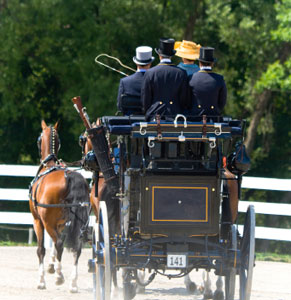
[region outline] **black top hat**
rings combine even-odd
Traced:
[[[211,63],[211,62],[215,62],[217,60],[214,57],[214,50],[216,49],[209,47],[201,47],[200,50],[200,55],[198,60],[202,62]]]
[[[159,44],[159,48],[155,48],[155,51],[158,55],[170,57],[172,56],[177,52],[174,49],[175,40],[171,38],[161,38]]]

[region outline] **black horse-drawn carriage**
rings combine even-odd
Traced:
[[[232,203],[228,182],[236,182],[238,194],[233,197],[238,199],[242,175],[245,170],[239,166],[243,159],[242,154],[238,160],[238,153],[233,153],[234,145],[243,138],[244,122],[230,118],[205,116],[188,118],[182,115],[176,115],[172,120],[162,119],[157,115],[153,121],[145,121],[144,116],[106,116],[101,119],[101,125],[88,130],[101,171],[108,186],[108,193],[100,202],[99,215],[93,231],[93,256],[89,263],[94,271],[95,298],[109,300],[111,296],[112,282],[116,285],[118,280],[117,271],[122,270],[123,297],[127,300],[134,298],[136,284],[147,285],[159,274],[172,278],[187,276],[194,269],[214,270],[216,275],[225,277],[225,299],[234,299],[236,274],[240,279],[240,300],[250,299],[252,276],[254,261],[254,239],[255,217],[254,209],[251,205],[246,212],[243,236],[239,235],[236,223],[237,203]],[[144,281],[139,280],[138,271],[148,269],[151,275]],[[233,176],[229,177],[225,174],[227,169],[231,169]],[[242,145],[237,152],[242,151]],[[112,143],[110,148],[107,142]]]

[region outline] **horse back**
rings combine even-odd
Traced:
[[[32,195],[35,195],[35,199],[37,203],[48,204],[55,204],[62,203],[65,197],[67,188],[65,170],[57,170],[47,174],[44,177],[40,177],[34,184],[32,190]]]

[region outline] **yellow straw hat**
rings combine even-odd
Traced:
[[[183,40],[182,42],[175,42],[175,46],[174,49],[176,50],[176,54],[174,55],[191,60],[195,60],[199,58],[200,51],[201,45],[190,41]]]

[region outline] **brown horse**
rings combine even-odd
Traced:
[[[82,235],[86,233],[89,217],[89,192],[87,183],[81,174],[69,170],[60,164],[57,158],[57,154],[60,146],[60,142],[57,131],[58,123],[53,126],[47,126],[45,121],[41,121],[42,132],[38,140],[38,145],[41,158],[41,162],[36,176],[32,182],[30,188],[30,210],[34,219],[34,228],[37,238],[37,253],[39,260],[39,282],[37,288],[42,289],[46,288],[44,272],[44,258],[45,254],[44,239],[44,230],[46,230],[52,239],[54,244],[54,251],[55,257],[52,257],[52,262],[49,271],[56,274],[56,284],[59,285],[64,282],[64,277],[62,271],[61,261],[64,243],[66,240],[67,247],[72,249],[74,259],[74,263],[70,288],[70,292],[77,292],[77,272],[78,260],[81,253],[82,245]]]

